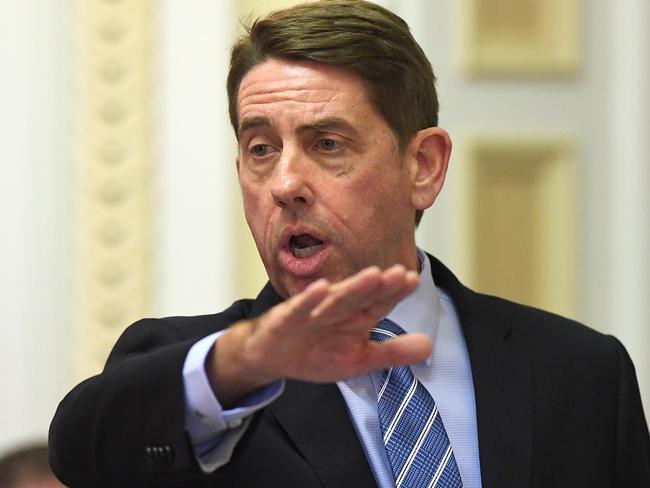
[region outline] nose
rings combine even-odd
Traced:
[[[306,159],[300,155],[295,153],[284,153],[276,166],[272,178],[271,187],[271,191],[275,204],[283,208],[299,207],[303,206],[308,207],[312,205],[314,200],[314,195],[311,184],[308,178],[308,172],[309,170]]]

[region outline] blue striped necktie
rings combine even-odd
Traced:
[[[432,397],[422,384],[416,379],[408,365],[384,370],[383,383],[378,396],[378,411],[384,442],[397,487],[412,488],[462,488],[462,482],[456,461],[444,426],[436,405]],[[370,333],[371,340],[382,341],[404,333],[398,325],[387,319],[383,319]]]

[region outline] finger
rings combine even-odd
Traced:
[[[415,271],[409,271],[400,276],[387,276],[386,282],[373,298],[372,302],[367,303],[365,313],[369,318],[380,319],[390,312],[397,304],[413,292],[417,287],[419,283],[419,277]]]
[[[380,300],[386,297],[402,290],[409,292],[416,288],[419,281],[418,275],[415,271],[407,270],[403,265],[399,264],[393,266],[382,272],[380,277],[381,285],[377,291],[369,297],[375,300]]]
[[[402,265],[397,264],[391,267],[386,270],[383,274],[383,278],[386,283],[399,282],[406,282],[419,281],[419,273],[413,270],[408,270]]]
[[[287,324],[297,321],[308,321],[313,309],[320,304],[329,293],[331,285],[326,279],[319,279],[311,284],[300,293],[293,296],[277,307],[276,316],[277,320]]]
[[[419,333],[403,334],[398,337],[381,342],[373,343],[371,352],[366,361],[366,372],[388,368],[394,366],[400,366],[414,364],[425,360],[432,354],[432,344],[428,337],[424,334]]]
[[[294,316],[309,316],[315,307],[319,305],[330,293],[331,284],[326,279],[322,278],[310,284],[310,285],[299,294],[294,296],[295,302],[291,304]]]
[[[378,274],[378,268],[367,268],[350,279],[333,286],[334,293],[327,297],[314,312],[312,316],[323,320],[332,327],[337,325],[353,329],[358,328],[369,329],[372,325],[386,314],[401,300],[413,291],[419,282],[418,274],[413,271],[407,271],[403,265],[396,265]]]
[[[393,300],[395,296],[400,295],[405,296],[414,291],[419,283],[419,275],[414,271],[405,269],[401,266],[395,266],[387,270],[382,277],[382,286],[380,291],[374,296],[377,302],[384,300]]]
[[[342,317],[356,311],[372,301],[372,297],[377,294],[382,285],[382,274],[378,267],[373,266],[365,269],[353,276],[332,286],[329,294],[315,310],[312,315],[314,318],[323,317],[328,317],[331,322],[337,321]]]

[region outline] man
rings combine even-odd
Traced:
[[[369,2],[335,0],[302,5],[259,19],[233,49],[228,84],[231,120],[239,142],[237,169],[247,220],[270,280],[256,300],[240,300],[218,315],[143,320],[130,327],[116,344],[103,373],[80,384],[62,401],[50,431],[52,467],[68,486],[259,486],[404,487],[650,486],[650,441],[632,365],[621,343],[565,319],[468,290],[436,259],[416,249],[414,232],[423,210],[432,205],[443,186],[451,147],[449,135],[436,125],[438,108],[431,66],[399,17]]]
[[[0,459],[0,488],[62,488],[63,486],[57,481],[52,473],[48,463],[48,451],[47,446],[39,444],[23,446],[5,454]]]

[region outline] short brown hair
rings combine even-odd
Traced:
[[[237,97],[241,81],[252,68],[272,57],[288,59],[310,60],[345,69],[358,75],[367,84],[369,99],[395,133],[400,150],[404,150],[412,136],[419,130],[438,125],[438,103],[432,67],[422,49],[413,38],[405,21],[385,8],[364,0],[321,0],[274,12],[253,22],[232,48],[227,84],[230,119],[236,135],[238,135]],[[420,219],[422,211],[416,213],[416,224]]]

